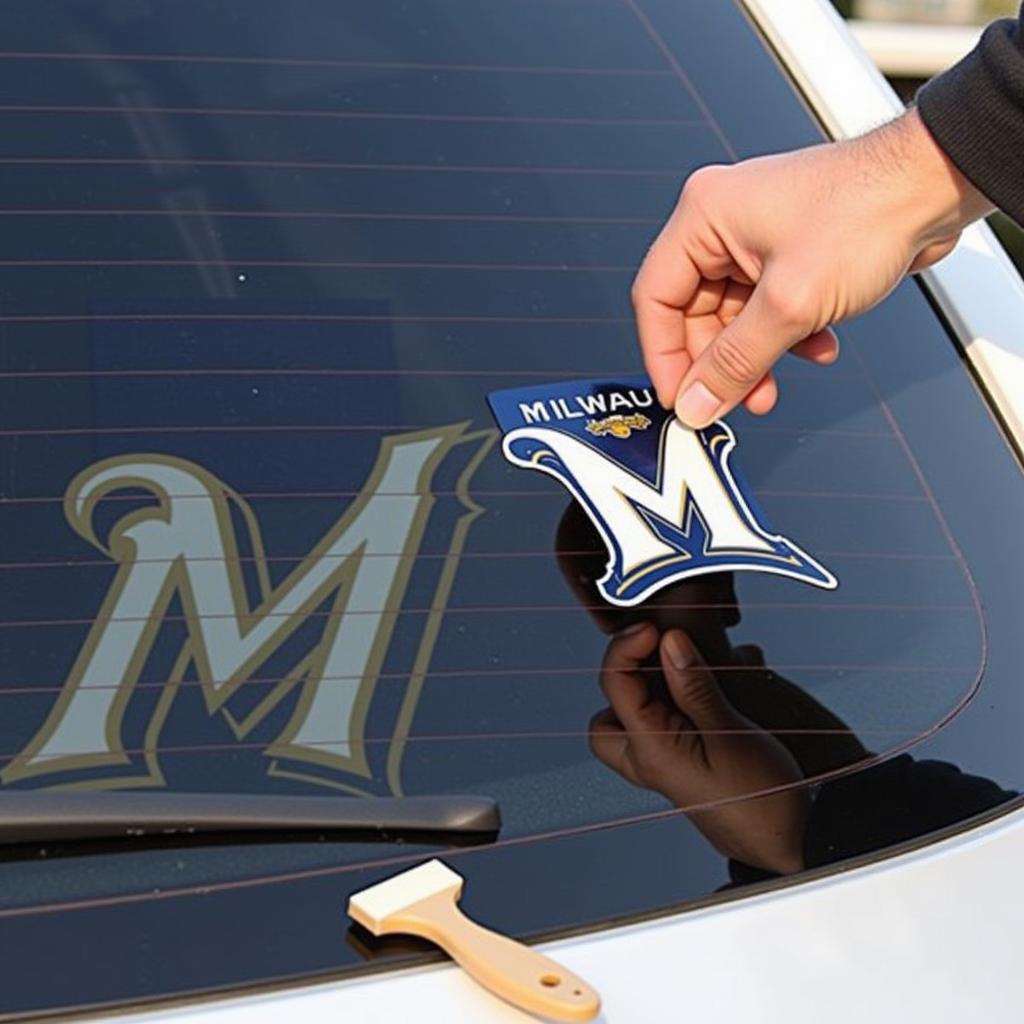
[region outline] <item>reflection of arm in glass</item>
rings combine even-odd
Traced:
[[[732,647],[726,630],[741,621],[730,574],[700,576],[664,589],[638,609],[616,609],[602,602],[594,582],[604,570],[605,556],[600,538],[578,505],[572,505],[561,519],[557,543],[559,563],[570,587],[609,639],[599,679],[609,706],[591,719],[591,749],[601,762],[633,784],[654,790],[679,807],[731,864],[734,881],[750,881],[768,874],[790,873],[876,850],[931,832],[1002,803],[1013,796],[989,780],[967,775],[951,765],[903,756],[868,766],[874,757],[840,719],[801,688],[767,669],[756,647]],[[866,767],[823,783],[812,802],[808,782],[861,763]]]
[[[936,761],[918,761],[905,754],[851,775],[832,780],[821,787],[808,817],[803,846],[804,861],[807,867],[819,866],[891,846],[940,829],[991,809],[1015,796],[988,779],[964,773],[954,765]]]

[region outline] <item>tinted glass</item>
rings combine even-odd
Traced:
[[[626,767],[591,741],[616,680],[597,681],[611,633],[630,622],[592,597],[601,545],[559,488],[502,460],[484,398],[491,389],[639,370],[627,292],[633,270],[691,168],[817,140],[814,124],[748,22],[733,5],[665,0],[432,0],[424,3],[36,1],[4,5],[0,92],[2,410],[2,790],[60,787],[324,795],[480,793],[500,800],[504,824],[497,842],[449,850],[441,843],[300,836],[283,843],[21,845],[2,854],[0,896],[6,975],[0,1010],[16,1012],[150,997],[398,963],[430,952],[351,931],[342,911],[349,893],[438,852],[467,877],[465,907],[495,926],[527,937],[670,909],[739,885],[920,836],[1007,800],[1020,781],[1016,532],[1024,505],[1019,469],[921,292],[908,283],[874,313],[843,329],[844,359],[828,372],[786,362],[781,409],[765,421],[735,414],[739,462],[771,520],[836,572],[841,587],[830,594],[772,576],[712,577],[664,592],[642,616],[692,633],[745,727],[703,729],[700,749],[732,782],[654,749],[653,770]],[[764,790],[781,794],[799,864],[765,853]],[[649,659],[635,669],[655,705],[674,699]],[[643,727],[633,739],[657,741],[667,730]]]

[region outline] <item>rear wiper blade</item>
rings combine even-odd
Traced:
[[[320,832],[398,833],[433,833],[452,837],[495,834],[501,829],[498,803],[489,797],[473,796],[352,797],[150,792],[0,791],[0,845],[21,845],[40,842],[149,837],[186,837],[191,835]]]

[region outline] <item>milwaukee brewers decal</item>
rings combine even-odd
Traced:
[[[658,407],[646,377],[619,381],[578,381],[492,393],[489,402],[504,433],[503,452],[514,465],[543,472],[558,479],[586,509],[603,537],[609,552],[608,569],[599,586],[602,596],[617,606],[633,606],[673,581],[693,575],[724,570],[749,570],[789,576],[828,589],[838,585],[831,573],[785,537],[770,532],[747,489],[728,461],[737,441],[730,428],[722,422],[695,433],[683,427],[672,414]]]
[[[1,774],[4,783],[45,776],[51,784],[96,788],[162,784],[162,731],[173,703],[201,693],[207,715],[219,715],[239,742],[266,731],[266,723],[279,722],[262,748],[267,773],[353,792],[401,792],[400,758],[467,532],[480,509],[468,495],[469,481],[495,438],[492,430],[470,431],[466,423],[384,437],[368,480],[310,552],[274,584],[256,516],[246,501],[200,465],[166,455],[124,454],[87,467],[69,484],[64,513],[72,529],[117,565],[116,574],[56,701],[37,734]],[[391,739],[367,752],[366,723],[415,565],[433,596],[421,613],[402,623],[411,663],[398,691],[391,687]],[[438,557],[416,561],[428,525],[443,546]],[[168,663],[157,684],[149,681],[160,635]],[[132,510],[110,519],[116,491],[134,500]],[[434,491],[441,466],[452,481],[442,502]]]

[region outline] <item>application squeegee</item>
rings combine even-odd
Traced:
[[[560,1021],[589,1021],[600,1011],[600,998],[588,984],[536,950],[485,928],[466,917],[457,906],[464,879],[436,858],[350,896],[348,915],[376,936],[397,933],[413,934],[438,944],[477,981],[500,997],[529,1012]]]

